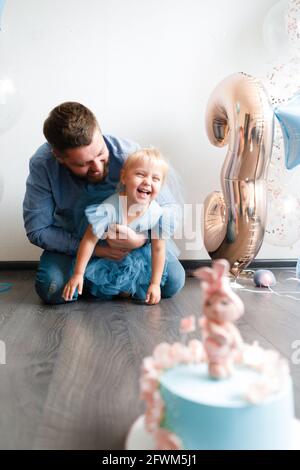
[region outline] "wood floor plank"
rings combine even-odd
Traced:
[[[291,369],[295,386],[300,390],[300,369],[299,365],[293,363],[291,359],[294,351],[293,344],[296,340],[300,340],[300,304],[296,299],[298,297],[300,302],[300,290],[298,286],[292,292],[299,292],[299,294],[295,293],[291,294],[284,294],[284,292],[291,292],[291,290],[279,283],[276,287],[276,292],[280,292],[282,296],[279,297],[272,293],[264,294],[259,291],[257,293],[240,291],[240,295],[246,307],[244,319],[253,330],[269,341],[272,346],[288,359]],[[293,295],[295,299],[283,296],[285,295]]]
[[[61,332],[64,326],[65,317],[58,307],[49,307],[41,305],[35,293],[31,291],[0,327],[0,339],[6,343],[6,364],[0,366],[0,449],[30,449],[35,439],[38,425],[43,415],[45,402],[60,342]]]
[[[45,406],[45,411],[35,444],[36,449],[89,449],[122,448],[124,437],[127,431],[131,416],[135,416],[137,403],[137,390],[138,374],[126,323],[126,312],[122,303],[112,302],[79,302],[73,305],[72,314],[67,319],[60,349]]]
[[[25,271],[18,272],[10,271],[5,271],[7,272],[0,271],[0,283],[10,283],[12,287],[8,290],[0,293],[0,333],[1,331],[1,327],[7,320],[12,314],[15,310],[24,300],[28,293],[33,291],[33,286],[34,272],[30,271],[29,272]]]

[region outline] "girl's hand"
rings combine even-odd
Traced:
[[[161,289],[159,284],[155,284],[151,283],[149,286],[147,293],[145,302],[150,305],[158,304],[161,298]]]
[[[64,290],[62,296],[66,302],[72,300],[76,288],[78,288],[78,292],[81,296],[82,292],[83,286],[83,279],[84,279],[83,275],[79,274],[74,274],[70,279],[64,288]]]

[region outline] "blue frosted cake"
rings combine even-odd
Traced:
[[[181,321],[182,343],[162,343],[155,348],[153,356],[144,359],[141,380],[141,397],[146,403],[145,424],[147,430],[153,434],[157,449],[171,450],[180,449],[200,450],[277,449],[289,449],[294,412],[292,385],[287,362],[275,351],[262,349],[256,342],[251,345],[244,343],[234,322],[244,314],[244,306],[240,298],[232,291],[228,277],[229,263],[225,260],[215,260],[210,268],[202,268],[194,273],[202,282],[202,316],[197,322],[201,329],[202,343],[197,339],[191,339],[187,345],[188,335],[196,330],[196,316],[185,317]]]
[[[147,430],[152,433],[156,443],[156,449],[172,450],[179,449],[195,450],[200,449],[288,449],[291,441],[291,429],[294,413],[292,385],[286,362],[274,351],[264,350],[256,344],[244,346],[244,352],[232,375],[224,380],[216,380],[210,376],[204,350],[201,342],[193,339],[188,346],[177,343],[173,344],[163,343],[157,346],[152,357],[144,359],[141,381],[141,394],[146,403],[145,421]]]
[[[207,367],[203,365],[181,365],[167,371],[160,377],[160,392],[165,405],[165,415],[161,425],[180,436],[184,449],[288,449],[291,441],[291,426],[293,415],[292,382],[288,379],[281,390],[267,397],[263,403],[252,404],[245,400],[247,389],[253,383],[260,380],[258,372],[245,367],[239,367],[234,375],[225,381],[216,381],[207,376]]]

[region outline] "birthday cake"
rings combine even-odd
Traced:
[[[292,385],[287,362],[276,351],[263,349],[257,343],[249,344],[244,343],[234,323],[244,312],[244,307],[239,297],[231,290],[227,275],[229,266],[225,260],[214,261],[212,268],[202,268],[195,273],[202,280],[202,317],[198,320],[193,316],[184,318],[181,322],[182,341],[173,344],[161,343],[155,349],[152,356],[144,359],[140,381],[141,397],[146,403],[145,426],[154,438],[156,449],[161,450],[187,449],[191,450],[246,449],[288,449],[290,444],[294,411]],[[188,340],[188,336],[195,331],[197,324],[201,329],[202,341],[195,339]]]

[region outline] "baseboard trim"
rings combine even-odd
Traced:
[[[0,270],[12,271],[17,270],[36,270],[38,266],[38,261],[0,261]]]
[[[295,268],[298,259],[256,259],[249,265],[248,269],[254,269],[287,268]],[[38,266],[38,261],[0,261],[0,270],[12,271],[15,270],[36,270]],[[206,259],[204,260],[184,260],[180,260],[180,261],[186,271],[190,272],[200,267],[207,266],[211,266],[211,260]]]
[[[297,259],[257,259],[250,263],[247,269],[253,269],[274,268],[291,268],[296,266]],[[196,269],[200,267],[209,266],[211,265],[211,260],[180,260],[183,265],[185,269],[190,269],[188,270]]]

